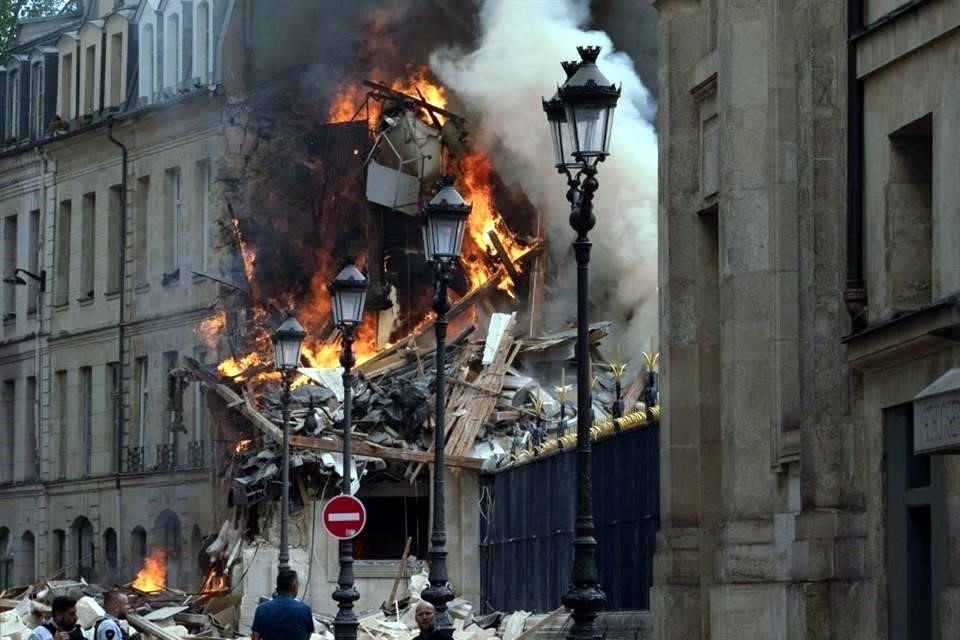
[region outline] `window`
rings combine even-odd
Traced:
[[[137,408],[138,424],[138,446],[145,449],[147,440],[149,419],[149,399],[148,376],[148,358],[145,356],[136,359],[136,378],[138,393],[138,404]]]
[[[69,279],[70,273],[71,235],[71,219],[72,205],[70,200],[65,200],[60,203],[58,214],[56,233],[56,252],[55,261],[56,275],[54,305],[68,305],[70,285]]]
[[[164,195],[164,272],[163,276],[164,284],[170,284],[179,280],[179,271],[181,252],[181,228],[182,224],[181,211],[181,176],[179,168],[171,168],[165,172]]]
[[[34,138],[39,139],[43,137],[45,131],[44,112],[44,71],[43,64],[39,62],[35,62],[32,66],[31,79],[31,124],[32,134]]]
[[[39,264],[39,257],[40,249],[39,245],[40,237],[40,210],[34,210],[29,213],[29,222],[27,244],[27,250],[28,252],[26,257],[27,269],[34,274],[39,274],[40,269]],[[28,282],[28,315],[35,315],[37,312],[37,296],[39,284],[31,278]]]
[[[110,186],[108,197],[107,226],[106,230],[107,244],[107,267],[106,294],[119,292],[121,284],[119,278],[121,257],[120,236],[120,218],[121,200],[124,196],[121,185]]]
[[[178,351],[166,351],[163,355],[165,378],[168,402],[168,417],[166,425],[167,439],[168,444],[177,444],[178,431],[182,424],[177,424],[176,420],[182,420],[183,416],[182,405],[179,401],[182,397],[176,388],[177,381],[170,375],[177,366],[179,357]]]
[[[209,73],[210,47],[211,43],[210,30],[210,11],[208,2],[202,1],[197,4],[196,11],[196,18],[194,26],[195,47],[194,57],[195,61],[193,75],[199,78],[202,83],[209,83],[212,79]]]
[[[83,114],[92,114],[95,109],[95,75],[97,55],[95,44],[85,48],[84,69],[84,91],[83,95],[84,99],[83,110]]]
[[[105,400],[108,434],[107,441],[111,443],[109,450],[111,454],[110,468],[115,472],[119,473],[122,469],[119,465],[119,453],[118,449],[121,445],[121,440],[119,436],[120,431],[118,406],[121,398],[120,394],[121,390],[119,382],[119,368],[117,362],[111,362],[106,364],[106,396]]]
[[[196,217],[201,225],[199,232],[193,236],[195,245],[194,258],[194,268],[201,270],[207,270],[209,261],[211,237],[210,202],[211,173],[210,161],[206,159],[196,163],[195,174],[196,178],[195,201],[197,209]]]
[[[947,562],[946,519],[943,461],[941,455],[913,454],[913,408],[911,403],[884,410],[885,479],[887,519],[886,544],[887,583],[889,608],[888,627],[889,640],[938,640],[942,638],[940,627],[942,594],[945,582],[944,567]]]
[[[67,373],[64,369],[55,373],[55,393],[57,401],[58,435],[58,478],[62,479],[66,477],[68,469],[69,435],[68,421],[69,413],[67,378]]]
[[[155,55],[154,36],[154,28],[152,24],[148,24],[143,26],[141,30],[141,47],[139,61],[139,71],[140,93],[141,97],[146,98],[147,102],[151,102],[156,91],[154,59]]]
[[[891,150],[889,176],[885,191],[887,286],[888,303],[885,316],[901,311],[912,310],[929,304],[932,299],[932,212],[933,156],[932,116],[928,115],[902,128],[890,136]]]
[[[354,558],[358,560],[382,560],[399,559],[403,550],[403,541],[408,537],[412,538],[411,553],[418,557],[426,557],[429,545],[429,533],[427,524],[429,516],[429,499],[427,495],[412,495],[408,489],[409,484],[399,488],[405,495],[378,496],[360,495],[367,509],[368,521],[364,529],[354,540]]]
[[[10,443],[4,445],[4,453],[0,459],[0,483],[14,482],[15,459],[17,450],[14,445],[17,441],[15,410],[16,405],[15,398],[15,379],[3,381],[2,396],[0,400],[2,404],[2,425],[3,443]]]
[[[145,529],[141,526],[136,526],[131,533],[131,556],[132,567],[131,576],[135,574],[142,567],[147,556],[147,538]]]
[[[57,529],[52,532],[52,543],[50,551],[50,565],[48,568],[47,574],[51,576],[57,575],[60,571],[65,569],[66,561],[66,538],[65,531],[61,529]]]
[[[83,472],[86,477],[94,473],[93,458],[93,427],[92,404],[93,400],[92,393],[92,367],[81,367],[79,371],[80,377],[80,392],[79,396],[80,402],[80,414],[82,433],[83,463]]]
[[[207,411],[202,384],[198,381],[192,382],[193,391],[192,396],[193,410],[192,419],[194,436],[193,437],[194,441],[199,442],[205,441],[205,435],[207,427]],[[206,363],[207,357],[207,349],[203,347],[196,347],[194,350],[194,358],[201,363]]]
[[[163,87],[176,90],[179,80],[180,60],[179,17],[177,14],[172,14],[166,17],[164,41]]]
[[[3,225],[3,272],[4,278],[13,275],[17,267],[17,239],[18,227],[16,214],[4,218]],[[18,285],[11,283],[5,283],[4,290],[4,298],[3,317],[4,321],[15,319],[16,313],[16,301]]]
[[[106,570],[110,573],[116,572],[118,568],[118,544],[116,531],[112,528],[108,528],[103,534],[103,538],[105,566]]]
[[[111,36],[110,45],[110,88],[109,107],[120,107],[122,99],[121,88],[122,84],[123,42],[123,33],[116,33]]]
[[[92,192],[84,195],[82,199],[81,224],[81,246],[80,297],[78,301],[92,300],[94,294],[94,282],[96,250],[95,246],[96,228],[96,194]]]
[[[143,176],[137,180],[137,201],[134,215],[133,244],[135,272],[135,280],[137,285],[145,285],[148,281],[148,258],[147,247],[149,214],[150,176]]]
[[[22,402],[25,410],[24,423],[24,433],[22,452],[22,457],[25,466],[24,473],[25,479],[32,480],[37,478],[38,462],[36,445],[40,427],[37,421],[39,401],[37,377],[31,376],[27,378],[26,396]]]
[[[71,120],[74,116],[73,79],[74,63],[73,54],[65,54],[61,60],[61,74],[60,93],[61,101],[59,107],[59,113],[64,120]]]
[[[20,93],[21,85],[19,68],[15,68],[10,72],[9,77],[10,96],[8,105],[9,123],[8,127],[10,142],[16,140],[20,134]],[[18,63],[14,62],[18,67]]]
[[[10,551],[10,530],[4,526],[0,526],[0,590],[9,589],[12,585],[12,559]]]

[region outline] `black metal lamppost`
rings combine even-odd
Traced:
[[[460,255],[466,222],[472,208],[455,189],[453,176],[445,176],[440,183],[438,192],[422,211],[423,239],[426,260],[433,263],[435,278],[435,292],[432,309],[435,313],[436,357],[436,390],[433,486],[433,527],[429,557],[429,586],[423,590],[422,598],[434,606],[436,611],[436,628],[451,629],[453,625],[446,605],[455,596],[448,582],[446,563],[447,553],[445,523],[445,342],[448,321],[445,314],[451,309],[447,291],[453,269]]]
[[[282,457],[280,550],[279,555],[279,569],[289,569],[289,467],[290,457],[289,453],[290,389],[293,376],[299,366],[301,349],[306,333],[295,317],[291,315],[282,323],[273,336],[275,351],[275,366],[282,375],[283,392],[282,401],[283,434]]]
[[[572,610],[573,623],[568,637],[572,640],[594,640],[601,637],[595,622],[599,611],[607,598],[599,587],[594,532],[592,496],[590,431],[592,419],[591,400],[591,376],[588,343],[588,272],[591,244],[587,234],[594,226],[593,199],[598,186],[596,166],[608,156],[614,111],[621,90],[605,78],[596,65],[600,47],[577,47],[581,61],[561,63],[568,77],[554,97],[542,102],[551,130],[556,169],[567,178],[568,189],[567,198],[571,205],[569,221],[577,236],[573,243],[577,265],[577,407],[576,510],[574,552],[570,589],[563,598],[563,604]]]
[[[351,495],[352,470],[351,449],[353,367],[355,360],[352,349],[356,328],[361,324],[368,284],[367,278],[352,264],[343,269],[328,286],[333,298],[333,315],[334,323],[341,333],[342,348],[339,362],[343,368],[343,429],[342,494]],[[334,621],[334,635],[336,640],[357,640],[358,620],[353,610],[354,602],[360,597],[354,586],[352,540],[339,541],[339,557],[340,569],[337,588],[332,597],[338,604],[338,611]]]

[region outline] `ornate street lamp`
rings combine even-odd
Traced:
[[[333,298],[333,313],[334,323],[341,333],[342,346],[340,363],[343,368],[343,431],[342,494],[351,495],[352,466],[351,461],[352,395],[354,377],[352,371],[355,361],[352,349],[356,329],[362,321],[368,282],[366,277],[352,264],[343,269],[328,286]],[[340,570],[337,589],[333,592],[333,598],[338,604],[338,611],[334,621],[335,640],[357,640],[358,620],[353,610],[354,602],[360,597],[354,586],[352,540],[340,540],[339,547]]]
[[[440,182],[438,191],[421,213],[425,256],[428,261],[433,263],[435,275],[435,294],[433,298],[433,309],[435,313],[436,357],[436,398],[435,402],[433,491],[433,527],[429,557],[429,586],[423,590],[422,598],[435,607],[437,629],[451,629],[453,625],[446,605],[455,596],[448,582],[446,563],[447,554],[445,524],[445,342],[448,321],[445,314],[451,309],[447,291],[453,268],[459,258],[466,221],[472,208],[455,189],[453,176],[445,176]]]
[[[290,386],[293,376],[299,366],[301,349],[306,333],[295,317],[290,315],[280,326],[272,337],[275,348],[275,366],[282,376],[283,391],[282,402],[283,436],[281,492],[281,517],[279,569],[289,569],[289,457]]]
[[[555,166],[567,179],[568,188],[567,199],[571,204],[570,225],[578,233],[573,243],[577,265],[577,407],[576,510],[574,552],[570,589],[563,598],[564,605],[571,609],[574,622],[568,636],[572,640],[594,640],[600,637],[596,622],[598,611],[605,605],[606,597],[598,585],[592,497],[590,428],[592,415],[591,402],[591,377],[588,341],[588,268],[591,246],[587,235],[594,225],[593,198],[598,187],[597,166],[609,153],[614,110],[621,90],[605,78],[596,65],[600,47],[578,47],[581,61],[561,63],[568,78],[553,98],[542,102],[551,129]]]

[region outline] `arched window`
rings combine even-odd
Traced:
[[[174,587],[188,586],[181,583],[181,563],[182,559],[181,546],[181,525],[180,520],[176,513],[171,510],[164,510],[155,519],[152,533],[153,546],[162,548],[166,554],[167,564],[167,584]]]
[[[191,564],[195,569],[206,565],[202,562],[201,555],[203,552],[203,538],[199,525],[193,525],[191,533],[190,557],[186,566],[190,568]],[[198,590],[202,586],[203,572],[196,574],[195,578],[190,585]]]
[[[164,43],[163,84],[164,88],[175,90],[180,79],[180,59],[179,16],[176,14],[170,14],[165,20]]]
[[[118,564],[118,543],[116,531],[112,528],[108,528],[103,535],[103,545],[105,565],[105,570],[111,573],[117,572]]]
[[[47,570],[48,577],[59,578],[64,577],[66,566],[66,535],[64,529],[57,529],[52,531],[51,542],[49,550],[49,564]]]
[[[136,526],[131,533],[131,552],[130,557],[134,574],[143,566],[147,553],[147,537],[145,529],[140,526]]]
[[[141,30],[139,68],[140,96],[146,98],[147,102],[151,102],[156,91],[154,59],[155,55],[154,36],[154,28],[152,24],[146,24]]]
[[[193,75],[200,78],[201,83],[209,83],[212,79],[209,72],[209,61],[211,57],[210,10],[208,2],[202,1],[197,4],[194,25],[194,68]]]
[[[10,530],[6,527],[0,527],[0,590],[6,589],[12,587],[12,557],[10,551]]]
[[[14,572],[16,577],[15,581],[17,585],[25,585],[33,583],[37,576],[36,555],[36,547],[34,534],[28,530],[21,537],[19,547],[15,555],[16,560],[16,564]]]
[[[72,522],[70,534],[72,543],[71,547],[72,552],[67,572],[68,576],[83,578],[89,582],[93,580],[95,575],[95,545],[93,527],[89,520],[83,516],[79,516]]]

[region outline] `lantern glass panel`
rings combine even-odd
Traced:
[[[283,370],[290,370],[295,369],[299,366],[302,341],[295,337],[278,338],[275,344],[275,360],[277,368]]]
[[[604,154],[609,154],[612,134],[612,130],[613,124],[615,107],[608,107],[604,109],[604,131],[602,145],[602,150]]]
[[[347,325],[356,325],[361,324],[366,294],[366,290],[358,287],[343,288],[335,294],[336,302],[335,306],[340,313],[335,313],[335,322],[338,326]]]
[[[429,226],[428,235],[430,236],[427,248],[431,260],[453,259],[459,256],[462,242],[462,235],[465,221],[461,218],[447,215],[434,215],[429,218]]]
[[[595,105],[572,105],[567,107],[567,119],[572,123],[570,131],[574,137],[574,142],[577,152],[583,156],[594,156],[602,153],[602,138],[604,123],[600,121],[605,108]]]

